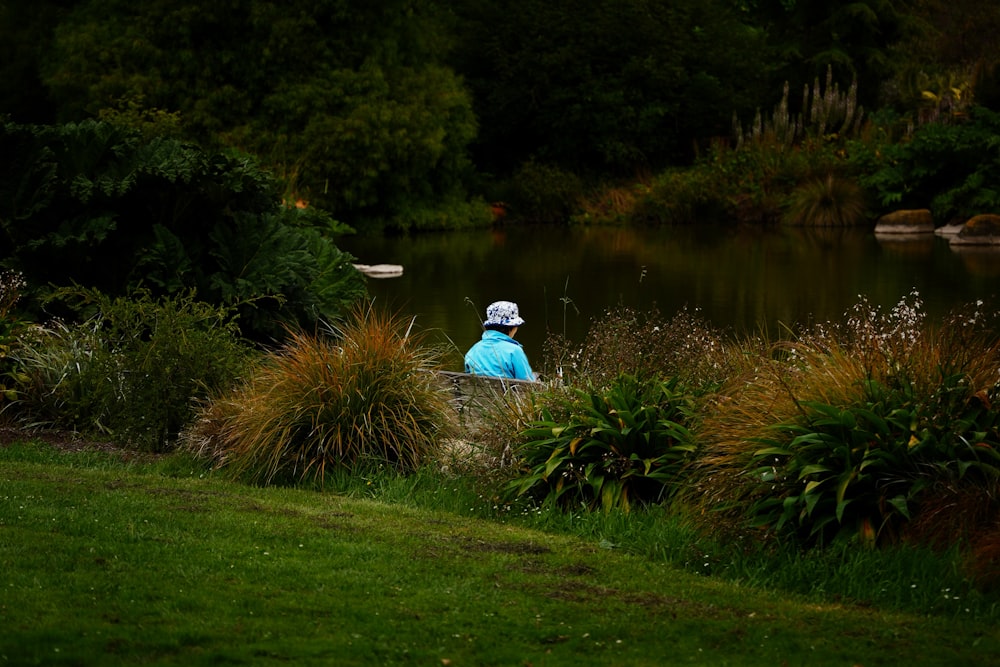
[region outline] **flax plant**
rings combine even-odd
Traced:
[[[199,421],[186,438],[189,448],[212,455],[234,475],[261,483],[315,479],[321,483],[327,471],[335,468],[356,469],[365,465],[388,465],[405,472],[420,466],[440,441],[453,433],[455,416],[446,387],[435,376],[441,354],[429,347],[397,316],[358,307],[350,321],[322,336],[293,332],[285,345],[270,356],[247,382],[228,395],[219,397],[204,407]]]

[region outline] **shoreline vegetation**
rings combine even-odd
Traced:
[[[694,314],[612,309],[582,342],[553,337],[547,344],[542,374],[563,379],[527,392],[490,393],[460,413],[452,406],[450,388],[433,375],[446,351],[429,346],[410,323],[366,305],[344,322],[268,350],[252,349],[193,302],[109,301],[91,323],[50,329],[25,324],[7,339],[5,383],[3,468],[4,528],[13,537],[2,550],[12,600],[0,612],[20,629],[3,644],[8,659],[22,649],[36,661],[59,642],[107,660],[244,655],[234,644],[257,615],[299,620],[254,643],[255,661],[335,650],[379,655],[485,659],[498,625],[512,638],[511,660],[585,661],[592,641],[641,665],[663,659],[663,637],[647,635],[666,618],[684,618],[692,637],[674,640],[697,662],[800,660],[822,650],[824,660],[878,661],[901,655],[953,664],[988,664],[997,653],[1000,450],[1000,353],[994,312],[979,302],[957,310],[946,323],[926,323],[915,292],[886,312],[861,300],[844,318],[782,340],[729,339]],[[482,613],[488,624],[432,649],[422,641],[433,608],[456,618]],[[354,554],[323,567],[328,555],[289,558],[264,568],[277,540],[287,554],[308,543]],[[180,375],[143,365],[155,349],[164,368],[215,369],[192,384],[176,387]],[[296,643],[306,608],[335,614]],[[147,333],[106,340],[94,335],[116,321]],[[498,612],[499,604],[560,621],[525,623]],[[253,563],[253,573],[227,580],[219,560]],[[362,619],[345,598],[373,595],[369,612],[387,617]],[[67,622],[58,610],[76,608],[87,598],[96,616]],[[372,545],[394,525],[404,552]],[[226,615],[225,631],[203,627],[209,609]],[[446,526],[475,527],[413,532],[413,518]],[[566,567],[588,579],[580,593],[568,587]],[[620,632],[598,638],[581,615]],[[518,598],[486,596],[484,577]],[[169,348],[153,324],[177,339],[202,342]],[[447,580],[414,586],[422,567]],[[353,640],[327,629],[344,624],[363,629]],[[862,646],[831,646],[843,632],[860,638]],[[410,560],[415,570],[404,576],[387,564]],[[231,532],[214,523],[217,511],[233,518]],[[246,597],[265,589],[274,609]],[[823,621],[789,622],[818,608]],[[208,600],[229,595],[228,612]],[[518,534],[501,545],[486,535]],[[188,536],[220,533],[197,545]],[[557,552],[551,571],[537,564]],[[514,568],[517,583],[497,574]],[[108,383],[110,367],[123,384]],[[165,545],[183,546],[168,558]]]

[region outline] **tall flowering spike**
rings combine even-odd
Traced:
[[[808,84],[804,84],[803,87],[802,103],[800,116],[803,120],[803,126],[811,117],[810,94],[810,88]]]
[[[820,96],[820,86],[818,77],[815,77],[811,96],[812,100],[810,111],[810,123],[814,126],[818,126],[822,108],[822,100]]]
[[[736,143],[736,148],[739,149],[743,143],[743,128],[735,110],[732,117],[732,130]]]
[[[790,130],[794,127],[789,118],[788,103],[789,83],[786,81],[784,85],[782,97],[774,112],[772,120],[776,137],[783,143],[789,145],[793,143],[794,139],[793,133],[790,134]]]

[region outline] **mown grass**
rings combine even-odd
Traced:
[[[259,488],[234,483],[181,456],[124,459],[95,452],[67,454],[39,444],[20,444],[0,451],[0,663],[22,665],[220,664],[459,665],[866,664],[1000,664],[1000,633],[987,613],[905,613],[868,606],[829,602],[688,573],[645,552],[596,537],[603,529],[615,535],[614,522],[583,538],[466,516],[456,499],[470,500],[469,489],[432,484],[433,474],[354,476],[351,494],[300,488]],[[485,497],[471,514],[492,512]],[[438,509],[420,509],[443,498]]]
[[[957,543],[949,549],[932,549],[908,543],[869,550],[851,542],[829,545],[824,549],[803,549],[795,541],[761,540],[749,535],[713,534],[704,530],[704,519],[687,516],[688,510],[657,505],[629,511],[594,512],[581,508],[566,511],[527,502],[509,506],[488,487],[471,481],[468,477],[445,475],[428,467],[407,476],[378,469],[357,475],[342,474],[329,478],[327,490],[348,496],[449,513],[556,534],[573,536],[610,550],[669,565],[696,575],[716,577],[740,586],[796,595],[820,604],[835,601],[917,614],[929,614],[988,622],[1000,622],[1000,590],[977,588],[962,565],[966,557]]]

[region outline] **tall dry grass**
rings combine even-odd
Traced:
[[[450,402],[451,394],[435,374],[442,356],[397,316],[367,308],[358,308],[349,322],[323,335],[293,332],[286,343],[262,363],[250,379],[231,393],[216,398],[204,407],[198,421],[185,438],[189,449],[212,456],[235,475],[261,483],[313,479],[322,482],[324,475],[333,468],[353,469],[363,465],[388,465],[402,471],[414,470],[432,454],[440,441],[455,432],[455,411]]]
[[[910,539],[926,544],[946,544],[983,537],[1000,516],[1000,416],[995,405],[1000,391],[1000,342],[977,304],[955,313],[938,327],[926,326],[918,294],[913,293],[886,313],[862,300],[841,324],[823,326],[772,347],[772,352],[727,381],[706,405],[697,433],[700,450],[684,497],[714,530],[742,531],[755,521],[770,529],[792,522],[813,538],[838,528],[866,541]],[[767,508],[755,516],[753,508]]]

